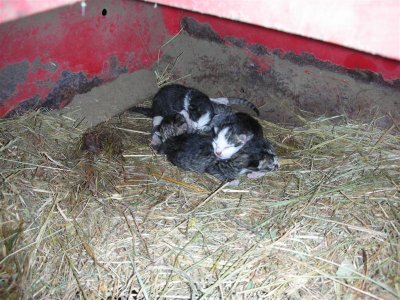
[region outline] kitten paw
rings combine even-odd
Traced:
[[[254,179],[262,177],[265,175],[265,172],[259,171],[255,171],[247,174],[247,178]]]
[[[226,185],[229,186],[239,186],[240,182],[240,180],[236,179],[231,181]]]
[[[186,122],[190,125],[192,122],[192,120],[191,120],[189,115],[187,111],[186,110],[182,110],[178,113],[181,115],[185,118]]]
[[[151,146],[154,148],[159,148],[162,143],[161,139],[160,138],[157,134],[158,133],[154,133],[152,136],[151,141]]]

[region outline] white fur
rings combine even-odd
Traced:
[[[161,124],[161,123],[163,119],[163,117],[161,116],[157,116],[153,117],[153,122],[152,120],[153,124],[153,127],[155,127]]]
[[[213,146],[215,155],[219,158],[222,159],[228,159],[230,158],[238,151],[243,147],[243,145],[236,147],[229,144],[227,140],[226,135],[228,133],[229,129],[230,128],[226,127],[219,132],[216,138],[215,137],[212,144]]]
[[[189,110],[190,98],[191,100],[190,95],[190,91],[186,93],[184,99],[184,110],[188,111]]]
[[[229,127],[222,129],[214,139],[214,144],[213,142],[215,152],[222,152],[223,149],[229,146],[226,137],[227,131],[228,133]]]
[[[192,130],[194,127],[194,123],[190,118],[188,112],[185,110],[183,110],[178,113],[182,115],[182,117],[183,115],[187,124],[188,132],[192,132]]]
[[[161,145],[162,142],[160,138],[157,134],[158,133],[154,133],[152,136],[151,141],[151,145],[153,146],[157,146]]]
[[[229,105],[229,101],[228,98],[224,97],[222,98],[210,98],[210,102],[211,101],[215,103],[225,105]]]
[[[178,113],[181,114],[183,117],[184,115],[185,120],[189,127],[193,127],[193,122],[190,118],[188,112],[186,110],[182,110]]]
[[[198,129],[202,129],[206,126],[208,125],[211,120],[211,117],[209,112],[207,112],[207,113],[203,115],[199,118],[197,122],[192,121],[193,128]]]

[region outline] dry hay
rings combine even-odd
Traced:
[[[243,179],[239,187],[220,186],[218,181],[207,175],[181,171],[169,164],[164,157],[155,155],[148,146],[149,119],[127,114],[114,118],[91,133],[97,138],[107,136],[113,145],[122,142],[123,158],[119,149],[111,151],[103,144],[94,147],[95,151],[82,152],[82,131],[70,120],[47,112],[33,112],[21,117],[0,121],[1,239],[1,298],[60,299],[116,299],[130,294],[132,299],[190,299],[395,299],[399,292],[399,228],[400,136],[375,128],[373,123],[365,125],[348,123],[340,117],[341,125],[325,118],[305,122],[303,127],[289,129],[263,121],[265,133],[276,145],[282,164],[281,170],[259,179]]]

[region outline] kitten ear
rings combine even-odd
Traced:
[[[219,128],[217,127],[213,127],[213,130],[215,134],[217,134],[219,130]]]
[[[247,134],[249,135],[244,134],[240,134],[239,136],[238,134],[238,138],[240,142],[244,144],[248,142],[249,140],[253,138],[253,134]]]
[[[188,124],[185,122],[186,123],[182,123],[181,128],[182,130],[187,131],[189,130]]]
[[[194,112],[199,111],[199,109],[198,105],[192,104],[190,105],[189,106],[188,111],[190,112]]]
[[[181,122],[181,123],[185,122],[185,117],[181,114],[177,113],[179,114],[175,114],[175,118],[174,116],[175,122]]]
[[[267,148],[267,153],[272,156],[276,156],[276,153],[274,149],[269,148],[268,150]]]
[[[267,142],[266,144],[265,142],[263,149],[264,147],[264,151],[268,154],[272,156],[276,156],[276,152],[273,146]]]

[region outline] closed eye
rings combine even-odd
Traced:
[[[224,150],[233,148],[237,148],[234,146],[228,146],[223,149]]]

